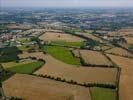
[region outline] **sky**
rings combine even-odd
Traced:
[[[0,6],[3,7],[132,7],[133,9],[133,0],[0,0]]]

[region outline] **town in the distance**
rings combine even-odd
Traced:
[[[128,9],[118,8],[80,8],[13,8],[2,8],[0,12],[0,100],[132,100],[133,98],[132,93],[133,95],[133,48],[133,9],[127,8]]]

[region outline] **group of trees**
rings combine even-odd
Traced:
[[[58,81],[65,82],[70,84],[83,86],[88,87],[99,87],[108,88],[115,89],[116,87],[116,86],[112,84],[108,84],[94,83],[79,83],[73,80],[69,80],[63,79],[59,77],[55,77],[48,75],[43,75],[41,74],[37,75],[33,74],[33,75],[45,78],[52,79]]]

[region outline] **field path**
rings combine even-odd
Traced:
[[[112,55],[108,54],[108,55],[112,60],[113,61],[120,67],[121,67],[122,71],[121,69],[120,85],[120,89],[119,91],[120,99],[118,100],[133,100],[133,59],[126,58]]]

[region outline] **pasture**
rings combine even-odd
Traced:
[[[44,51],[45,51],[57,59],[62,61],[68,64],[79,65],[80,65],[80,59],[73,56],[72,53],[69,49],[69,48],[62,47],[56,46],[44,46]]]
[[[76,47],[80,47],[84,45],[84,42],[71,42],[59,41],[52,41],[51,44],[54,45],[69,46]]]
[[[41,61],[37,61],[33,60],[35,61],[21,62],[20,63],[12,62],[4,63],[2,64],[5,70],[17,73],[22,73],[29,74],[34,72],[37,68],[41,67],[41,66],[45,63]]]
[[[116,91],[112,89],[100,88],[96,87],[92,87],[91,86],[90,91],[92,95],[92,100],[116,100]]]

